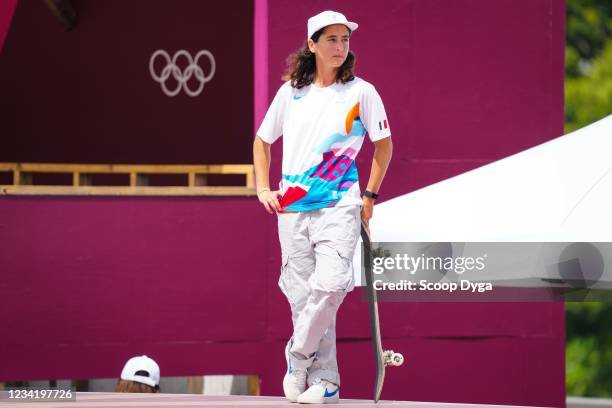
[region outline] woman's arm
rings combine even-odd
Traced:
[[[280,193],[279,191],[270,191],[269,178],[269,172],[271,157],[271,151],[270,144],[265,142],[258,136],[256,136],[253,145],[253,155],[256,183],[256,187],[258,194],[258,199],[264,206],[269,213],[272,214],[273,210],[280,211],[280,204],[278,200]]]
[[[378,193],[392,156],[393,147],[391,137],[386,137],[375,142],[375,150],[371,168],[370,177],[366,189],[374,193]],[[373,209],[374,199],[363,195],[362,219],[367,225],[373,213]]]

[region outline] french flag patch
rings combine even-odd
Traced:
[[[382,121],[380,121],[378,122],[379,126],[380,131],[381,130],[386,129],[388,128],[388,124],[386,119]]]

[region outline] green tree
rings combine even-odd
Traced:
[[[566,7],[565,90],[565,132],[567,133],[596,121],[612,113],[612,100],[609,89],[612,78],[610,73],[612,57],[610,47],[610,43],[612,35],[612,0],[566,0]]]
[[[604,44],[601,53],[592,60],[588,74],[577,77],[566,77],[565,82],[565,132],[567,133],[579,128],[583,127],[612,113],[612,39],[608,39]]]
[[[566,52],[565,67],[566,77],[571,78],[579,77],[588,74],[589,63],[600,54],[606,41],[612,34],[612,1],[608,0],[566,0]]]
[[[567,333],[566,356],[566,376],[567,394],[574,396],[612,397],[612,304],[600,302],[590,302],[588,303],[566,303],[566,327]]]
[[[566,0],[566,8],[565,97],[565,130],[568,132],[587,125],[612,113],[612,0]],[[573,396],[612,397],[612,303],[566,303],[566,376],[567,394]]]

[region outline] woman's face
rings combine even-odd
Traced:
[[[327,67],[332,68],[338,68],[343,64],[347,57],[349,49],[349,31],[347,27],[341,24],[334,24],[326,27],[316,43],[311,39],[308,40],[309,50],[315,54],[317,65],[322,64]]]

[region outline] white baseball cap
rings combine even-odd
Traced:
[[[348,27],[352,31],[356,30],[358,27],[357,23],[347,21],[346,17],[342,14],[338,12],[328,10],[320,13],[308,19],[307,29],[308,33],[308,39],[310,39],[313,34],[320,29],[327,26],[335,24],[342,24]]]
[[[154,387],[159,385],[160,379],[160,370],[158,364],[152,359],[144,355],[140,356],[134,357],[127,361],[121,373],[121,379],[133,381],[145,384]],[[135,374],[139,371],[145,371],[149,376]]]

